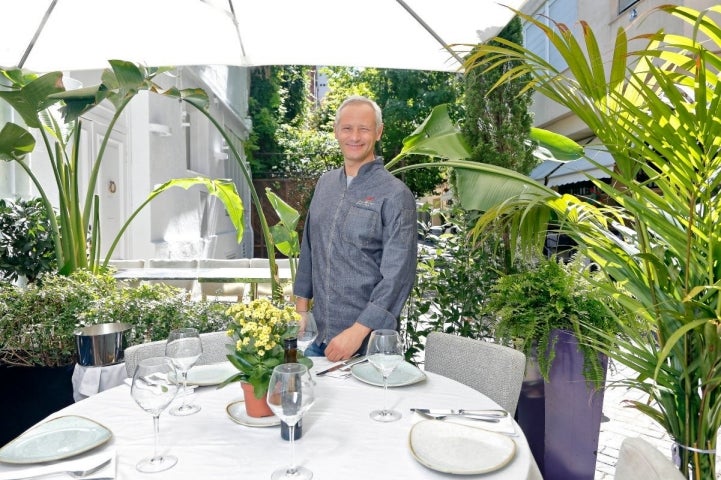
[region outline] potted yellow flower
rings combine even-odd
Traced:
[[[284,361],[283,339],[295,337],[299,329],[300,316],[291,304],[279,307],[266,298],[260,298],[247,303],[238,303],[230,307],[227,312],[232,318],[227,334],[235,339],[235,344],[227,359],[238,369],[238,373],[225,380],[220,387],[240,380],[246,395],[246,411],[253,398],[264,401],[273,368]],[[297,361],[308,367],[312,367],[312,361],[298,352]],[[256,414],[247,411],[249,416],[264,416],[273,414],[269,409],[264,413]]]

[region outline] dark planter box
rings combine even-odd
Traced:
[[[0,364],[0,385],[2,385],[2,395],[0,395],[0,446],[2,446],[47,416],[73,403],[73,396],[72,377],[74,365],[59,367],[22,367]]]
[[[578,342],[572,332],[557,330],[556,356],[550,371],[550,383],[544,382],[534,359],[529,359],[516,413],[518,422],[528,440],[532,452],[545,480],[594,480],[603,403],[603,390],[594,390],[593,385],[587,383],[583,375],[583,354],[578,348]],[[607,369],[607,358],[602,358],[602,366]]]

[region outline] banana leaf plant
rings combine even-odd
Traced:
[[[654,32],[630,39],[619,28],[610,60],[605,60],[592,29],[583,21],[578,39],[567,25],[555,24],[553,29],[534,18],[515,12],[542,31],[569,67],[562,72],[523,46],[496,37],[497,46],[481,45],[467,61],[466,69],[480,68],[488,70],[501,67],[510,58],[518,61],[518,66],[505,72],[498,84],[530,74],[528,87],[569,109],[585,123],[615,159],[614,170],[604,169],[611,181],[592,180],[610,200],[607,205],[593,205],[575,197],[532,186],[517,175],[489,168],[463,171],[467,178],[457,186],[462,204],[486,211],[476,226],[478,236],[499,221],[508,226],[521,243],[534,243],[544,228],[544,220],[552,213],[561,224],[561,231],[575,239],[583,253],[596,263],[611,281],[609,289],[623,307],[627,317],[618,319],[622,333],[620,338],[607,336],[591,345],[637,373],[620,383],[647,393],[648,402],[628,402],[664,427],[674,441],[674,458],[683,475],[698,480],[716,478],[715,459],[717,436],[721,422],[721,208],[721,6],[716,5],[702,12],[686,7],[666,5],[657,8],[661,13],[677,17],[690,25],[690,35]],[[505,177],[509,183],[498,186],[499,177]],[[484,195],[496,188],[498,195]]]
[[[225,139],[251,188],[252,200],[259,207],[258,198],[252,186],[250,172],[222,126],[209,112],[209,98],[202,89],[163,89],[152,80],[168,68],[145,68],[126,61],[110,60],[111,68],[103,71],[101,85],[66,91],[60,71],[39,75],[15,69],[0,70],[0,95],[18,114],[28,128],[36,129],[49,157],[59,197],[56,222],[53,206],[44,186],[31,169],[25,156],[35,149],[35,137],[24,127],[11,122],[5,123],[0,130],[0,160],[16,162],[28,175],[41,196],[52,222],[52,231],[60,274],[67,274],[79,269],[88,269],[95,272],[109,261],[114,249],[129,223],[153,198],[172,187],[188,188],[194,185],[205,185],[210,193],[222,201],[236,229],[238,242],[243,238],[243,205],[234,184],[227,180],[198,177],[171,180],[155,188],[122,227],[102,262],[100,258],[99,201],[96,191],[97,180],[106,147],[114,126],[129,103],[141,90],[178,99],[193,106],[209,119]],[[81,183],[79,168],[79,147],[81,115],[106,100],[113,106],[115,111],[103,138],[96,158],[91,163],[92,167],[86,184]],[[269,253],[273,258],[272,240],[265,217],[257,207]],[[58,118],[51,108],[59,105],[63,120]],[[278,283],[276,266],[274,280]]]

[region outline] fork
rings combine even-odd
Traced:
[[[111,462],[112,458],[110,458],[95,466],[85,470],[69,470],[48,472],[26,476],[15,477],[11,480],[23,480],[40,478],[53,475],[64,474],[75,479],[82,479],[104,468]]]

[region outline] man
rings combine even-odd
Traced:
[[[414,283],[416,266],[417,236],[415,199],[406,185],[386,170],[382,158],[374,155],[374,144],[380,139],[383,128],[381,110],[375,102],[363,96],[351,96],[343,102],[336,113],[334,128],[344,159],[344,165],[323,175],[318,181],[306,220],[294,290],[297,311],[302,315],[308,311],[309,300],[313,298],[313,313],[319,332],[315,341],[307,350],[307,355],[324,355],[331,361],[343,360],[364,349],[367,338],[373,329],[398,329],[398,317]]]

